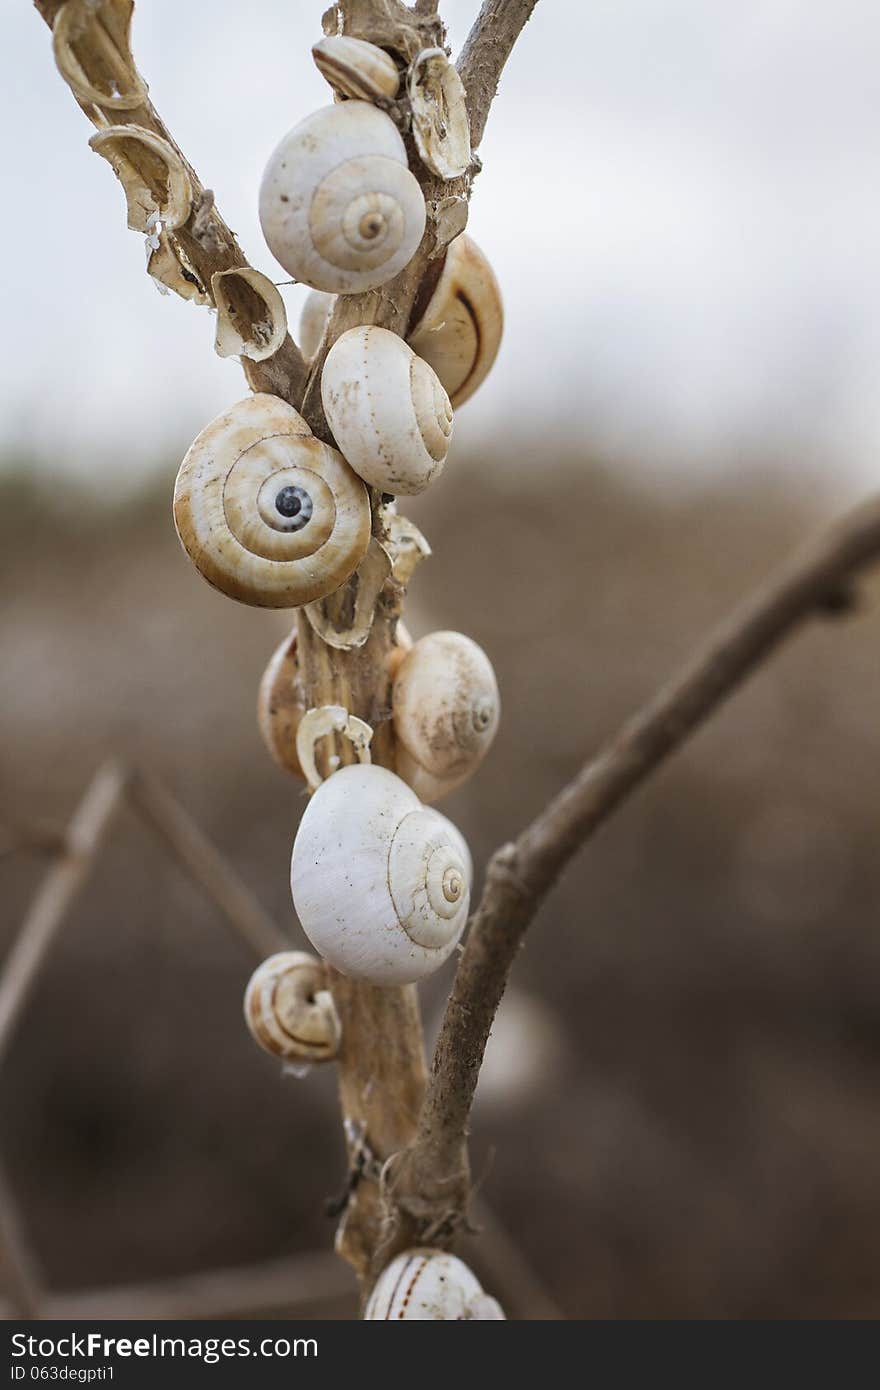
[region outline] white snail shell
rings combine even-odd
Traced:
[[[240,356],[261,362],[274,354],[282,347],[287,334],[286,310],[282,296],[272,281],[252,267],[240,267],[214,273],[211,282],[217,313],[215,349],[220,357]]]
[[[488,260],[470,237],[463,233],[450,243],[440,278],[428,303],[407,339],[414,350],[434,368],[456,408],[472,395],[488,374],[497,356],[503,331],[503,310],[500,288]]]
[[[175,229],[187,222],[192,204],[191,182],[183,160],[169,142],[152,131],[133,125],[104,127],[89,139],[90,147],[108,161],[122,184],[126,198],[129,228],[141,232],[150,231],[154,219],[159,218],[166,229]]]
[[[291,276],[309,286],[338,293],[353,293],[377,288],[397,274],[412,257],[425,230],[426,210],[422,191],[408,167],[404,142],[390,118],[371,104],[354,99],[313,113],[286,135],[269,160],[260,188],[259,213],[263,232],[270,249]]]
[[[333,35],[323,39],[312,47],[312,55],[317,68],[335,91],[346,97],[373,101],[379,99],[392,100],[397,94],[400,83],[400,75],[396,64],[389,54],[371,42],[342,35]]]
[[[503,305],[498,282],[485,255],[468,235],[460,234],[449,245],[440,278],[406,339],[411,348],[433,368],[456,410],[474,393],[489,373],[497,356],[503,332]],[[334,295],[313,290],[306,298],[299,323],[300,344],[305,355],[311,359],[318,351],[335,302]]]
[[[462,1260],[443,1250],[425,1247],[404,1252],[391,1261],[378,1279],[365,1309],[364,1320],[504,1320],[505,1316],[496,1300],[485,1294],[477,1278]]]
[[[303,815],[293,848],[291,870],[292,897],[304,931],[317,951],[345,975],[379,985],[411,984],[437,969],[451,955],[467,920],[472,870],[469,852],[461,835],[444,817],[423,805],[413,791],[393,773],[374,765],[351,765],[334,772],[315,792]]]
[[[287,1061],[316,1062],[330,1060],[336,1055],[341,1038],[341,1025],[332,997],[327,988],[324,965],[308,953],[285,951],[271,956],[260,965],[251,977],[244,997],[244,1016],[252,1036],[266,1052]]]
[[[174,516],[179,538],[197,569],[216,588],[241,602],[264,607],[295,607],[334,591],[355,570],[370,540],[370,510],[367,490],[338,453],[312,436],[305,422],[292,407],[274,395],[257,394],[229,408],[201,432],[184,459],[174,488]]]
[[[495,674],[487,656],[473,640],[458,632],[438,631],[420,639],[400,662],[393,684],[392,709],[397,748],[395,764],[398,773],[425,803],[435,801],[465,781],[482,761],[496,734],[500,713],[500,700]]]
[[[323,370],[321,385],[323,407],[337,444],[356,473],[372,486],[395,496],[421,493],[442,470],[448,450],[453,420],[451,403],[435,372],[395,334],[380,327],[362,326],[344,332],[329,351]]]

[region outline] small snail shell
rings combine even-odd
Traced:
[[[320,109],[290,131],[271,156],[262,180],[259,201],[260,222],[268,245],[282,266],[296,279],[315,288],[341,293],[354,293],[380,287],[410,261],[424,233],[426,209],[420,186],[408,167],[404,142],[389,116],[368,103],[355,100]]]
[[[351,765],[334,772],[315,792],[302,817],[292,852],[291,884],[294,903],[303,928],[316,950],[344,974],[378,985],[397,985],[415,982],[438,968],[452,952],[466,924],[472,872],[469,851],[459,832],[440,814],[423,806],[410,788],[391,772],[374,765]]]
[[[324,38],[312,47],[312,55],[317,68],[335,91],[348,98],[361,98],[368,101],[380,99],[391,100],[397,95],[400,83],[398,68],[391,56],[376,45],[366,41],[341,35],[335,35]]]
[[[313,437],[297,411],[276,396],[259,393],[231,407],[202,431],[186,455],[175,483],[174,516],[179,537],[197,569],[216,588],[241,602],[264,607],[295,607],[334,591],[355,570],[370,540],[370,510],[367,492],[340,454]]]
[[[428,304],[407,339],[413,349],[434,368],[456,408],[472,395],[488,374],[498,353],[503,329],[503,310],[499,285],[487,259],[470,237],[462,234],[450,243],[442,273]]]
[[[313,358],[319,349],[337,297],[324,291],[312,290],[307,296],[302,309],[299,324],[299,343],[304,356],[309,359]]]
[[[500,699],[494,672],[486,655],[474,641],[458,632],[439,631],[420,639],[402,660],[395,676],[392,695],[393,722],[397,744],[395,769],[425,803],[435,801],[465,781],[482,761],[494,738],[499,723]]]
[[[385,493],[411,495],[422,492],[443,469],[452,430],[452,407],[436,373],[395,334],[375,326],[361,326],[344,332],[329,351],[323,370],[321,388],[324,409],[338,446],[358,476]]]
[[[505,1315],[496,1300],[485,1294],[475,1276],[465,1263],[455,1256],[442,1250],[425,1247],[404,1252],[396,1257],[381,1274],[368,1301],[364,1315],[365,1320],[504,1320]]]
[[[306,953],[287,951],[272,955],[257,968],[247,986],[244,1001],[245,1020],[253,1037],[264,1050],[285,1060],[312,1062],[330,1060],[336,1055],[341,1037],[341,1025],[331,994],[327,989],[325,971],[322,963]]]
[[[297,750],[297,734],[306,709],[299,678],[297,655],[297,631],[295,628],[280,644],[272,655],[261,679],[258,693],[257,710],[258,727],[266,747],[278,766],[296,776],[304,776]],[[393,678],[405,654],[412,646],[412,640],[404,624],[398,622],[395,644],[388,656],[388,673]]]
[[[442,48],[424,49],[414,60],[409,70],[408,87],[412,116],[413,135],[422,162],[433,172],[445,180],[453,179],[463,174],[471,161],[470,132],[465,90],[457,70]]]

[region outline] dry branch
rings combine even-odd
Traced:
[[[567,863],[633,790],[693,733],[764,660],[807,619],[820,615],[841,616],[852,611],[852,585],[859,572],[880,559],[880,497],[856,509],[788,563],[733,614],[679,674],[603,748],[514,841],[500,848],[490,862],[482,899],[471,920],[469,934],[442,1023],[415,1144],[399,1165],[393,1192],[405,1215],[442,1224],[449,1233],[465,1218],[467,1191],[466,1137],[468,1121],[487,1039],[515,957],[539,906]]]

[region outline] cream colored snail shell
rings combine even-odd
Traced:
[[[348,294],[377,288],[397,274],[410,261],[424,233],[426,210],[422,189],[409,169],[404,142],[389,116],[367,102],[352,100],[318,110],[290,131],[272,154],[264,174],[259,195],[259,216],[266,241],[278,261],[295,279],[314,288]]]
[[[391,100],[396,96],[400,85],[400,74],[393,58],[381,48],[367,41],[341,35],[333,35],[324,38],[312,47],[312,55],[317,68],[335,91],[346,97],[367,100]]]
[[[461,834],[440,814],[422,805],[415,793],[393,773],[375,765],[343,766],[320,785],[305,809],[294,844],[291,865],[292,896],[302,927],[315,949],[343,974],[378,985],[411,984],[433,972],[447,959],[461,936],[467,919],[472,871],[470,856]]]
[[[286,1061],[315,1062],[330,1060],[336,1056],[341,1038],[341,1024],[330,993],[327,989],[324,965],[308,953],[285,951],[271,956],[260,965],[251,977],[245,992],[244,1005],[245,1021],[256,1042],[267,1052]]]
[[[392,495],[412,495],[422,492],[443,469],[452,430],[452,407],[436,373],[395,334],[380,327],[362,326],[344,332],[329,351],[322,373],[321,390],[325,413],[338,446],[356,473],[372,486]]]
[[[490,747],[498,727],[501,703],[493,668],[483,650],[469,638],[457,632],[438,631],[420,639],[400,662],[394,681],[392,695],[393,723],[397,747],[395,765],[398,773],[425,803],[435,801],[465,781],[477,768]]]
[[[295,628],[279,645],[273,654],[260,681],[257,704],[258,727],[266,747],[276,764],[287,772],[299,777],[304,775],[297,751],[297,733],[306,709],[300,682],[297,655],[298,634]],[[399,621],[394,645],[388,655],[388,673],[393,679],[406,653],[412,646],[412,640],[404,624]]]
[[[488,374],[497,356],[503,332],[503,309],[500,288],[488,260],[470,237],[463,233],[450,243],[440,278],[427,304],[407,338],[412,348],[434,368],[456,408],[473,394]]]
[[[496,1300],[485,1294],[477,1278],[463,1261],[446,1251],[429,1247],[419,1247],[400,1254],[386,1267],[375,1284],[364,1313],[364,1320],[505,1320],[505,1315]]]
[[[258,607],[294,607],[331,593],[355,570],[370,540],[370,509],[367,491],[339,453],[313,437],[298,412],[275,395],[257,394],[234,405],[203,430],[188,451],[177,477],[174,495],[174,519],[181,542],[203,578],[230,597]]]

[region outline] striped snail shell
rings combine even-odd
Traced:
[[[361,326],[344,332],[330,350],[324,364],[321,385],[323,407],[337,443],[353,469],[370,485],[395,496],[421,493],[442,470],[448,450],[453,421],[451,403],[435,372],[395,334],[377,326]]]
[[[504,1320],[505,1316],[497,1301],[484,1293],[476,1277],[463,1261],[446,1251],[429,1247],[420,1247],[401,1253],[387,1266],[378,1279],[365,1309],[364,1320]]]
[[[319,786],[305,810],[294,843],[291,866],[292,896],[302,927],[315,949],[342,973],[380,986],[412,983],[434,971],[447,959],[461,936],[467,919],[472,871],[470,856],[461,834],[442,815],[422,805],[415,793],[392,772],[374,765],[361,764],[342,767]]]
[[[332,35],[322,39],[312,47],[312,55],[317,68],[334,90],[344,97],[362,99],[369,101],[382,100],[388,101],[396,97],[400,84],[400,75],[394,59],[380,47],[367,41],[342,35]]]
[[[435,801],[465,781],[479,765],[494,739],[500,717],[500,696],[490,660],[474,641],[458,632],[439,631],[420,639],[400,661],[394,680],[392,696],[393,722],[397,748],[395,764],[398,773],[425,803]]]
[[[292,277],[314,288],[348,294],[377,288],[399,273],[412,257],[423,235],[427,213],[422,190],[408,167],[405,145],[391,118],[367,101],[351,100],[316,111],[288,133],[271,156],[263,177],[259,199],[259,217],[269,249]]]
[[[228,596],[258,607],[296,607],[335,591],[353,572],[366,551],[370,536],[370,508],[366,489],[338,452],[314,438],[298,413],[278,396],[257,394],[229,408],[202,431],[188,451],[178,475],[174,495],[174,518],[181,543],[204,578]]]
[[[320,961],[304,952],[284,951],[273,955],[264,961],[252,975],[246,989],[244,1001],[245,1021],[256,1042],[267,1052],[286,1061],[315,1062],[330,1060],[335,1057],[341,1038],[341,1024],[331,995],[327,988],[324,966]]]

